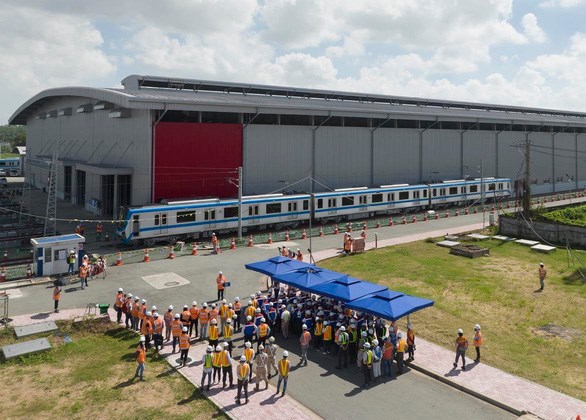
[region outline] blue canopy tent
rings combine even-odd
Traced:
[[[314,292],[315,288],[317,285],[335,280],[344,276],[343,274],[314,266],[310,266],[286,273],[273,276],[274,280],[284,283],[297,288],[311,292]]]
[[[366,295],[381,292],[387,289],[386,287],[365,281],[346,275],[342,277],[329,282],[320,284],[312,287],[312,292],[322,296],[324,296],[344,302],[352,301],[360,298]]]
[[[266,260],[256,262],[244,265],[247,269],[261,273],[272,277],[279,274],[283,274],[289,272],[299,269],[313,266],[310,264],[285,257],[277,256],[278,257],[273,257]]]
[[[407,295],[387,289],[381,292],[371,294],[345,304],[346,307],[356,310],[369,313],[382,318],[393,321],[408,315],[419,310],[433,305],[434,301],[422,298],[415,297]]]

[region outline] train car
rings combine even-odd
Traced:
[[[488,202],[508,197],[511,195],[511,180],[507,178],[499,178],[488,177],[484,178],[479,178],[444,181],[440,183],[429,184],[430,207],[445,207],[456,204],[463,205],[481,201],[483,192],[485,201]],[[484,188],[481,187],[483,182]]]
[[[119,217],[118,236],[126,243],[138,241],[142,241],[149,246],[158,241],[176,242],[179,238],[191,238],[210,237],[212,232],[220,234],[238,230],[238,200],[233,199],[225,200],[211,198],[199,200],[177,201],[136,208],[121,208]],[[245,196],[242,200],[242,223],[243,229],[253,225],[260,228],[281,227],[295,227],[301,222],[309,219],[310,214],[309,205],[310,195],[293,195],[271,194],[273,195]]]

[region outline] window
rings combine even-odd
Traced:
[[[281,203],[272,203],[266,205],[266,214],[272,214],[281,213]]]
[[[45,263],[52,262],[52,248],[46,248],[44,249],[45,259]]]
[[[297,202],[291,202],[289,203],[288,204],[288,211],[291,212],[296,212],[297,210]]]
[[[461,192],[465,194],[467,192],[467,188],[468,187],[464,186],[461,188]]]
[[[317,202],[317,208],[319,209],[323,208],[323,199],[318,199]]]
[[[432,196],[435,197],[437,196],[437,189],[434,188],[432,191]]]
[[[167,225],[167,214],[162,214],[161,217],[161,221],[162,225]]]
[[[489,186],[489,188],[488,188],[490,191],[494,191],[495,189],[495,183],[490,183]]]
[[[367,203],[367,196],[363,195],[364,196],[359,196],[359,203],[362,205],[366,205]]]
[[[478,192],[478,185],[471,185],[470,188],[470,193],[474,193]]]
[[[426,198],[427,198],[428,194],[428,191],[427,190],[423,190],[423,197]]]
[[[66,260],[67,256],[67,250],[65,249],[55,249],[53,252],[53,260],[56,261],[62,260]],[[61,256],[62,258],[59,257]]]
[[[373,194],[371,199],[372,201],[372,203],[379,203],[383,201],[383,194]]]
[[[502,190],[503,188],[503,183],[499,183],[498,186],[499,184],[499,190]]]
[[[228,207],[224,208],[224,218],[229,218],[238,217],[238,207]]]
[[[440,191],[439,192],[440,196],[445,196],[446,194],[446,189],[444,188],[440,188]]]
[[[333,208],[337,207],[337,199],[335,198],[331,198],[329,199],[328,200],[328,208]]]
[[[413,191],[413,198],[418,199],[420,198],[420,191],[416,190],[417,191]]]
[[[196,215],[194,210],[189,211],[177,212],[177,223],[183,223],[194,222],[196,219]]]
[[[303,210],[308,210],[309,208],[309,202],[308,200],[304,200],[303,203]]]
[[[160,215],[156,214],[154,218],[154,225],[156,226],[160,225]]]
[[[354,205],[354,198],[353,196],[349,196],[347,197],[342,197],[342,206],[350,206]]]
[[[216,218],[216,211],[214,210],[206,210],[204,213],[204,219],[207,220],[215,220]]]
[[[257,205],[253,205],[255,206],[249,206],[249,212],[248,210],[249,216],[258,215],[259,213],[259,206]]]
[[[449,194],[452,195],[456,195],[458,192],[458,188],[456,187],[450,187],[449,190]]]
[[[399,200],[405,200],[409,199],[409,192],[407,191],[403,192],[399,192]]]

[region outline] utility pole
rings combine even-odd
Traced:
[[[57,158],[57,154],[56,150],[53,154],[52,160],[49,167],[48,186],[48,193],[46,211],[45,217],[44,234],[43,236],[52,236],[56,235],[56,211],[57,207],[56,198],[56,180]]]
[[[485,197],[485,188],[483,174],[483,160],[481,157],[480,162],[480,168],[481,188],[481,205],[483,217],[483,230],[485,227],[485,217],[486,213],[484,209]]]
[[[314,212],[314,204],[313,185],[314,181],[313,174],[310,180],[309,193],[310,193],[309,212],[310,210],[309,219],[309,250],[308,248],[310,259],[310,263],[313,263],[312,248],[312,220]]]
[[[22,188],[21,195],[19,215],[19,225],[30,219],[30,216],[24,217],[25,210],[30,213],[31,207],[31,184],[29,180],[30,172],[30,166],[28,163],[28,159],[25,157],[23,164],[24,180]]]
[[[529,216],[531,209],[531,190],[530,167],[531,163],[530,158],[530,144],[529,135],[527,132],[525,139],[524,147],[525,147],[524,155],[525,161],[525,172],[524,183],[523,200],[522,204],[523,208],[523,213],[527,216]]]
[[[243,192],[242,194],[243,189],[242,186],[243,184],[242,167],[238,167],[238,239],[242,241],[242,200]]]

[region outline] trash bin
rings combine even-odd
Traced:
[[[100,315],[107,314],[110,306],[110,304],[98,304],[95,306],[97,306],[100,312]]]

